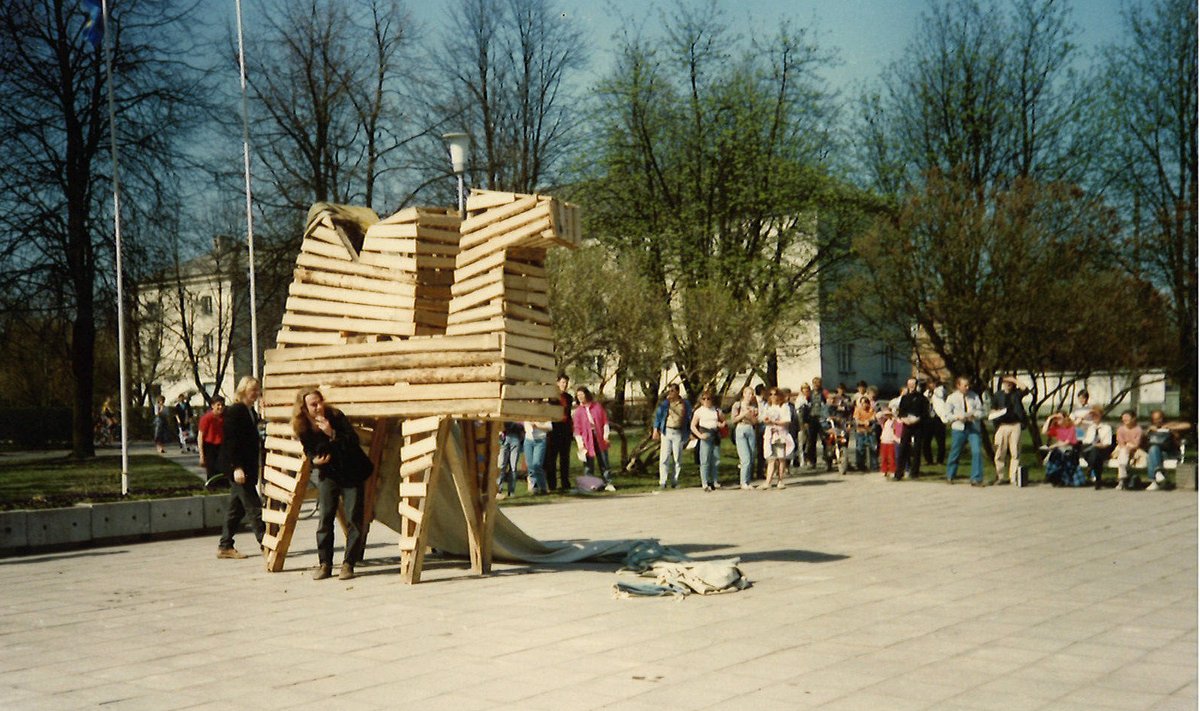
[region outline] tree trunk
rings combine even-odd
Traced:
[[[92,399],[94,390],[94,364],[95,324],[90,287],[85,295],[77,294],[78,304],[76,318],[72,326],[71,358],[74,381],[74,390],[72,424],[72,457],[78,459],[91,458],[94,454]]]
[[[615,421],[623,425],[625,422],[625,407],[627,382],[626,369],[622,363],[618,362],[616,371],[614,384],[615,392],[610,415]]]
[[[765,385],[769,388],[778,386],[778,357],[776,349],[772,349],[768,355],[766,361]]]

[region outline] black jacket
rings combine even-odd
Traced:
[[[921,392],[914,392],[903,395],[899,402],[897,415],[900,419],[913,416],[919,417],[921,421],[925,421],[929,419],[931,415],[931,406],[929,401]]]
[[[1005,408],[1007,411],[996,419],[997,424],[1023,423],[1025,419],[1025,414],[1022,402],[1022,398],[1029,392],[1021,389],[1015,389],[1009,393],[1005,393],[1002,388],[993,399],[993,409]]]
[[[325,453],[331,455],[329,462],[319,467],[317,473],[319,478],[329,478],[343,486],[357,486],[367,479],[373,471],[373,465],[369,458],[362,450],[358,436],[352,425],[343,413],[331,407],[325,409],[325,416],[334,430],[333,440],[318,429],[310,429],[299,436],[306,455],[310,460]]]
[[[251,485],[257,482],[262,444],[259,434],[257,413],[240,402],[235,402],[224,411],[224,437],[218,457],[218,470],[232,480],[234,468],[242,468],[246,476],[246,484]]]

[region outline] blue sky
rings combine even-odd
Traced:
[[[732,30],[743,36],[770,35],[783,19],[814,31],[822,48],[837,51],[841,64],[828,70],[827,76],[833,88],[846,93],[873,81],[884,66],[900,57],[906,45],[915,33],[921,14],[929,5],[927,0],[718,0],[718,5],[726,15]],[[608,67],[613,35],[626,26],[642,26],[651,34],[660,24],[660,14],[674,7],[674,3],[652,0],[560,0],[562,9],[580,24],[592,45],[590,75],[600,75]],[[1077,27],[1076,42],[1087,55],[1102,45],[1119,41],[1124,28],[1120,10],[1132,0],[1068,0],[1073,22]],[[442,3],[425,4],[413,1],[408,5],[413,17],[423,24],[427,32],[437,34],[443,30],[446,6]]]

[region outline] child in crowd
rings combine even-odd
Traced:
[[[900,440],[903,424],[900,420],[896,418],[891,410],[885,407],[881,410],[879,419],[881,428],[879,444],[879,457],[880,471],[885,478],[890,477],[894,478],[896,473],[896,446]]]

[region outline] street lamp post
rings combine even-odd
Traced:
[[[457,177],[458,191],[458,206],[461,217],[465,218],[465,194],[464,179],[467,153],[469,146],[469,135],[461,132],[443,134],[442,138],[448,145],[453,171]]]

